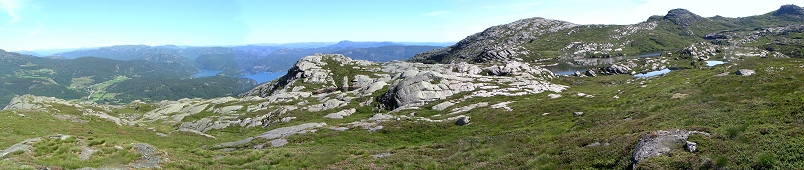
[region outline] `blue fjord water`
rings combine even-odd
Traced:
[[[286,74],[286,72],[264,72],[262,73],[252,74],[241,76],[242,78],[246,78],[251,79],[257,81],[257,83],[262,83],[271,81]],[[215,76],[221,72],[223,71],[221,70],[209,70],[201,69],[201,72],[194,75],[193,78],[197,78]]]

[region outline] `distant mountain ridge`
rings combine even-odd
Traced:
[[[87,56],[120,60],[143,60],[160,63],[175,63],[185,65],[193,65],[201,69],[224,70],[221,74],[232,76],[253,73],[283,71],[288,69],[300,58],[317,53],[332,53],[336,51],[342,51],[346,54],[350,50],[364,49],[355,58],[376,61],[385,61],[405,59],[418,53],[442,47],[438,46],[409,46],[401,43],[389,42],[368,42],[343,41],[335,43],[304,43],[249,45],[229,47],[193,47],[169,45],[159,46],[135,45],[122,45],[79,50],[54,54],[46,57],[72,59]],[[384,49],[395,48],[406,52],[397,53],[381,50],[376,47],[388,47]],[[366,59],[360,56],[371,56]]]

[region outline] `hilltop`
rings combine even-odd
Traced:
[[[800,7],[793,5],[784,5],[779,10],[760,15],[738,18],[715,17],[705,18],[684,9],[673,9],[664,16],[651,16],[645,22],[629,25],[579,25],[563,21],[540,18],[531,18],[489,28],[479,33],[472,35],[449,47],[416,55],[409,61],[429,63],[449,63],[462,62],[479,63],[512,60],[535,63],[547,63],[562,59],[612,57],[662,51],[681,50],[697,42],[711,42],[720,46],[759,47],[763,50],[777,51],[790,55],[801,56],[801,52],[792,52],[765,47],[774,45],[756,39],[774,39],[791,31],[796,32],[795,27],[801,25],[804,20]]]
[[[804,126],[804,88],[799,80],[804,76],[804,59],[800,52],[804,22],[801,7],[786,5],[767,14],[742,18],[702,17],[683,9],[676,9],[634,25],[578,25],[562,21],[533,18],[487,29],[449,47],[419,54],[408,61],[375,62],[355,59],[339,54],[315,54],[301,58],[281,78],[260,85],[238,96],[208,99],[194,98],[157,101],[135,101],[121,105],[108,105],[29,95],[16,96],[0,113],[3,120],[0,142],[0,168],[100,169],[105,168],[228,169],[449,169],[453,168],[506,169],[803,169],[801,130]],[[559,75],[548,69],[564,62],[576,64],[603,63],[573,74]],[[636,74],[661,69],[669,71],[651,76]],[[633,56],[645,52],[658,52],[646,57]],[[619,55],[635,57],[618,59]],[[716,59],[720,64],[708,64]]]

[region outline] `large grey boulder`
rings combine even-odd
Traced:
[[[185,122],[180,125],[180,129],[189,129],[194,130],[200,132],[205,132],[210,130],[223,129],[231,125],[231,122],[213,121],[212,119],[208,118],[203,118],[199,120],[194,122]]]
[[[603,68],[603,72],[604,71],[614,74],[631,74],[633,69],[636,65],[631,63],[627,64],[613,64],[607,67]]]
[[[472,75],[476,75],[482,72],[482,69],[476,65],[465,63],[467,62],[459,62],[461,63],[454,64],[454,66],[457,72],[460,73]]]
[[[699,134],[707,136],[710,136],[710,134],[705,132],[693,131],[681,130],[677,129],[675,130],[665,131],[661,130],[653,132],[649,134],[643,135],[636,145],[636,147],[632,155],[632,164],[635,165],[640,162],[648,158],[658,156],[665,155],[669,154],[672,149],[679,149],[683,147],[687,144],[687,140],[690,135],[695,134]],[[697,149],[697,145],[695,145],[694,149]]]
[[[347,101],[343,101],[335,99],[330,99],[320,104],[314,105],[308,107],[308,111],[312,112],[316,112],[321,111],[328,110],[345,106],[349,103]]]
[[[594,70],[588,70],[586,71],[585,71],[584,75],[591,77],[596,77],[597,75]]]
[[[329,114],[323,117],[328,118],[337,119],[341,119],[352,114],[356,112],[356,109],[354,108],[350,108],[352,109],[348,109],[344,110],[334,113]]]
[[[755,71],[754,70],[746,69],[739,69],[739,70],[735,72],[738,75],[745,76],[749,76],[755,74]]]
[[[352,81],[353,86],[363,88],[361,87],[366,87],[374,83],[374,79],[370,78],[369,76],[363,75],[356,75],[354,79]]]
[[[442,111],[451,106],[455,105],[455,103],[448,101],[441,103],[433,106],[432,109],[435,110]]]
[[[403,106],[421,106],[427,103],[439,100],[442,100],[457,93],[467,91],[472,91],[476,89],[475,85],[471,83],[471,79],[468,79],[452,76],[430,71],[419,72],[416,76],[403,79],[391,85],[389,91],[379,98],[379,101],[388,107],[392,109]]]

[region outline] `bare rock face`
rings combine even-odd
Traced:
[[[323,84],[327,85],[330,84],[334,85],[334,78],[330,75],[331,71],[324,68],[327,64],[326,60],[333,60],[343,64],[352,62],[352,59],[338,54],[333,55],[317,54],[316,55],[305,57],[301,59],[290,69],[289,69],[287,74],[279,78],[278,82],[263,84],[241,95],[242,96],[253,96],[266,97],[285,86],[291,84],[297,80],[301,80],[303,83],[316,84]]]
[[[658,156],[669,154],[672,149],[680,149],[686,145],[690,145],[687,140],[690,134],[699,134],[707,136],[711,135],[705,132],[681,130],[677,129],[675,130],[666,131],[660,130],[642,136],[642,138],[638,142],[632,156],[632,163],[634,165],[648,158]],[[688,146],[686,147],[692,151],[698,148],[693,142],[692,148]]]
[[[674,9],[669,11],[663,18],[666,19],[670,20],[673,22],[678,25],[685,26],[689,26],[694,22],[698,20],[704,19],[704,18],[693,13],[685,9],[679,9],[681,8],[677,9]]]
[[[554,76],[552,72],[543,68],[537,67],[531,67],[530,64],[516,61],[505,61],[505,65],[501,66],[494,65],[494,66],[487,68],[489,75],[501,76],[512,75],[522,75],[523,73],[527,73],[533,75],[545,75],[549,77]]]
[[[568,22],[538,18],[533,18],[523,19],[512,23],[491,27],[482,32],[472,35],[449,47],[430,51],[424,53],[418,54],[409,60],[416,62],[432,61],[443,63],[452,63],[460,61],[481,63],[489,61],[501,61],[512,60],[518,56],[529,55],[537,55],[521,46],[521,45],[529,42],[538,36],[544,34],[548,34],[576,26],[576,25]]]
[[[13,145],[8,148],[4,149],[5,150],[0,151],[0,158],[2,158],[8,154],[18,151],[31,152],[29,151],[33,148],[33,144],[42,140],[42,138],[31,138],[33,139],[28,139],[21,142]]]
[[[790,5],[785,5],[781,6],[778,10],[774,12],[774,16],[785,16],[785,15],[801,19],[802,16],[804,16],[804,9],[803,9],[800,7],[795,5],[789,4]]]
[[[353,109],[348,109],[344,110],[334,113],[329,114],[324,117],[328,118],[337,119],[341,119],[352,114],[356,112],[356,109],[352,108]]]
[[[448,97],[460,92],[475,90],[475,86],[471,83],[459,80],[460,78],[435,72],[428,71],[426,72],[420,72],[410,78],[406,78],[391,85],[390,90],[379,99],[381,101],[390,105],[390,108],[394,108],[402,106],[420,106],[430,102],[446,99]]]
[[[755,72],[754,70],[746,69],[740,69],[734,73],[738,74],[737,75],[746,76],[750,76],[756,73]]]

